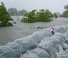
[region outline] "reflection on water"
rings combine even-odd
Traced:
[[[15,40],[16,39],[18,39],[32,34],[33,32],[38,31],[37,27],[40,26],[41,27],[45,27],[43,28],[47,27],[51,27],[57,25],[61,25],[68,24],[68,18],[59,18],[51,22],[45,22],[41,23],[43,22],[33,23],[23,23],[19,22],[19,20],[20,22],[19,17],[21,20],[22,16],[16,17],[17,16],[12,16],[12,18],[13,18],[16,23],[17,21],[16,25],[15,23],[13,27],[0,27],[0,45],[3,45],[7,43]]]

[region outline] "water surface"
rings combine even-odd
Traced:
[[[0,27],[0,45],[3,45],[9,42],[11,42],[15,40],[16,39],[17,39],[30,35],[34,32],[39,30],[41,29],[37,29],[38,25],[40,27],[45,27],[43,28],[48,27],[52,27],[58,25],[62,25],[66,24],[64,25],[68,24],[68,18],[59,18],[53,21],[49,22],[44,22],[30,23],[21,23],[20,20],[17,20],[22,18],[22,16],[20,16],[16,17],[18,16],[12,16],[12,18],[13,18],[15,22],[18,22],[16,24],[12,24],[15,26],[11,27]]]

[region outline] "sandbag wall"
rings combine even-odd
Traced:
[[[66,41],[68,41],[67,37],[68,39],[68,25],[63,25],[65,26],[55,26],[54,29],[55,34],[53,36],[52,32],[51,34],[52,28],[47,28],[33,33],[33,34],[23,38],[18,39],[12,42],[7,43],[5,46],[0,46],[0,58],[55,58],[56,55],[55,52],[58,51],[58,46],[60,45],[64,48],[65,48],[64,43],[66,43]]]

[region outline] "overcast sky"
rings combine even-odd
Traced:
[[[58,12],[62,13],[64,10],[64,6],[68,4],[68,0],[0,0],[0,1],[4,2],[5,5],[7,9],[13,7],[18,9],[16,10],[26,9],[24,10],[31,11],[33,9],[38,9],[36,10],[43,9],[48,9],[52,12],[55,13],[53,12]]]

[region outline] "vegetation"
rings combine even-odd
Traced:
[[[24,10],[24,9],[19,11],[15,8],[9,8],[8,11],[11,16],[18,16],[16,15],[21,16],[23,15],[28,11]]]
[[[68,17],[68,5],[66,5],[64,6],[65,12],[64,10],[63,14],[60,15],[60,17]]]
[[[5,7],[3,2],[0,3],[3,5],[0,5],[0,27],[5,26],[12,26],[12,24],[8,21],[12,20],[12,19],[9,14]]]
[[[52,17],[52,13],[47,9],[46,10],[42,9],[38,11],[35,9],[36,10],[32,10],[32,11],[25,14],[24,17],[24,19],[23,17],[21,21],[24,22],[30,23],[35,22],[48,22],[52,20],[51,17]]]
[[[55,12],[53,15],[54,18],[58,18],[58,13]]]

